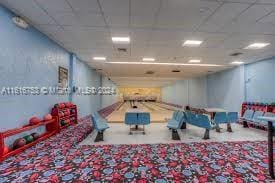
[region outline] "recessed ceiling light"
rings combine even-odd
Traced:
[[[105,61],[106,59],[106,57],[93,57],[93,60],[98,60]]]
[[[260,49],[265,47],[269,45],[271,43],[255,43],[251,44],[244,49]]]
[[[200,45],[203,41],[197,40],[186,40],[183,44],[182,46],[186,46],[195,47]]]
[[[240,65],[245,63],[241,61],[234,61],[230,63],[234,65]]]
[[[155,61],[155,58],[150,58],[146,57],[141,60],[143,61]]]
[[[189,63],[200,63],[202,61],[200,60],[193,59],[189,60]]]
[[[172,63],[156,62],[106,62],[106,64],[124,64],[141,65],[163,65],[180,66],[194,66],[211,67],[220,67],[225,65],[209,64],[205,64],[189,63]]]
[[[112,37],[112,41],[115,43],[129,43],[130,41],[130,37]]]

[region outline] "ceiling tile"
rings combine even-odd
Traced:
[[[107,29],[105,28],[84,27],[70,26],[64,26],[64,31],[71,35],[75,40],[77,42],[80,44],[83,43],[83,44],[91,42],[92,43],[99,42],[103,42],[107,43],[107,42],[111,43],[109,38],[109,34]]]
[[[240,3],[254,3],[258,1],[256,0],[220,0],[223,2],[227,2]]]
[[[275,12],[274,12],[272,13],[271,13],[265,16],[258,21],[258,22],[262,23],[266,23],[275,25]]]
[[[98,14],[86,12],[77,12],[76,15],[79,21],[79,24],[82,26],[94,26],[98,27],[102,26],[106,26],[105,21],[104,23],[104,19],[101,14]]]
[[[129,25],[129,17],[127,16],[119,16],[113,15],[115,16],[105,16],[106,18],[107,24],[112,27],[128,27]]]
[[[143,79],[132,79],[134,84],[146,85],[144,72],[149,69],[155,71],[154,78],[166,78],[161,81],[155,80],[155,86],[170,82],[169,78],[181,79],[185,77],[193,77],[206,74],[209,69],[216,71],[224,69],[228,67],[211,68],[207,67],[199,67],[148,65],[110,65],[93,61],[92,56],[97,55],[105,55],[109,61],[140,61],[145,56],[155,57],[158,62],[168,62],[187,63],[190,58],[199,58],[204,63],[228,64],[235,59],[241,59],[248,63],[274,55],[275,47],[275,27],[273,19],[275,7],[274,1],[259,0],[254,4],[255,0],[149,0],[99,0],[100,4],[103,9],[104,16],[102,16],[96,0],[37,0],[38,4],[33,0],[2,0],[5,6],[11,9],[34,24],[40,30],[57,42],[63,44],[65,48],[76,53],[79,58],[90,63],[89,65],[103,68],[103,72],[111,77],[124,77],[128,78],[138,77]],[[268,47],[262,50],[253,51],[242,48],[255,41],[263,41],[272,43]],[[182,41],[187,39],[200,39],[204,41],[199,48],[182,47]],[[131,44],[113,44],[110,36],[130,36]],[[128,48],[126,53],[117,52],[117,47]],[[235,51],[244,53],[237,57],[228,56]],[[176,67],[183,71],[177,74],[170,72]],[[127,80],[116,80],[122,84],[128,85]],[[105,25],[104,17],[109,25]]]
[[[66,26],[71,26],[75,25],[73,26],[79,25],[80,22],[78,20],[76,16],[73,12],[54,12],[56,13],[51,13],[52,16],[56,21],[59,25]]]
[[[275,4],[275,1],[273,0],[258,0],[257,3],[260,4],[262,3],[267,4]]]
[[[134,29],[132,30],[131,30],[130,34],[131,36],[132,44],[137,45],[139,45],[139,47],[142,47],[147,44],[147,43],[150,39],[152,34],[152,31],[147,29]]]
[[[192,0],[183,1],[179,0],[170,0],[163,3],[162,2],[162,7],[158,16],[156,27],[159,28],[180,29],[186,31],[191,31],[195,30],[202,24],[205,19],[209,16],[219,7],[221,3],[219,2],[215,2]]]
[[[39,28],[39,30],[47,34],[53,34],[51,35],[57,34],[61,32],[63,30],[61,26],[57,25],[35,25],[35,27]]]
[[[129,16],[129,0],[100,0],[104,14],[108,16],[116,15],[118,16],[120,15],[125,16]]]
[[[229,23],[235,19],[233,18],[237,18],[239,14],[240,14],[244,11],[250,6],[249,4],[233,3],[226,3],[221,6],[206,22],[199,27],[199,30],[202,31],[211,32],[215,32],[217,31],[221,28],[228,23]]]
[[[150,16],[150,17],[155,15],[160,7],[161,0],[149,0],[151,1],[145,0],[131,0],[131,16]]]
[[[273,36],[255,35],[250,35],[236,34],[233,36],[231,36],[226,39],[220,47],[228,49],[237,48],[242,49],[255,42],[269,42],[271,37],[273,37]],[[243,52],[247,50],[245,50],[240,51]]]
[[[142,16],[143,15],[138,16],[132,15],[131,18],[131,25],[132,27],[145,28],[152,28],[155,23],[155,19],[154,15]]]
[[[53,12],[57,12],[72,11],[71,7],[69,5],[66,0],[35,0],[37,3],[47,11],[51,13]]]
[[[256,22],[258,23],[242,22],[232,22],[228,24],[218,31],[229,33],[236,34],[236,33],[251,34],[275,34],[275,26],[274,26],[271,24]]]
[[[72,7],[74,11],[84,12],[99,13],[100,11],[97,1],[98,0],[67,0],[70,4]]]
[[[24,17],[25,17],[33,23],[36,24],[56,24],[56,22],[47,14],[38,6],[36,2],[32,0],[28,0],[28,2],[20,0],[3,0],[4,5],[5,5],[14,9],[16,12],[17,13]]]
[[[254,5],[241,14],[235,21],[240,22],[248,22],[255,23],[263,17],[269,14],[273,11],[275,10],[275,5],[266,5],[260,4],[262,5]]]

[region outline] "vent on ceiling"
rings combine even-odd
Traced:
[[[154,71],[146,71],[145,74],[154,74]]]
[[[125,48],[118,48],[118,51],[121,52],[127,52],[127,49]]]
[[[244,54],[240,52],[236,52],[229,55],[232,56],[238,56]]]
[[[177,73],[182,72],[179,70],[172,70],[172,72]]]

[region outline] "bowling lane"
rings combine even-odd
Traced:
[[[167,111],[168,109],[155,104],[155,102],[146,102],[146,104],[152,108],[157,111]]]
[[[130,103],[128,102],[124,102],[124,103],[117,111],[121,112],[125,112],[126,110],[130,108]]]
[[[171,110],[166,110],[158,106],[151,104],[148,102],[134,102],[134,105],[136,105],[138,110],[151,113],[150,114],[151,119],[151,123],[162,122],[162,123],[166,123],[166,119],[169,118],[171,118],[173,111]],[[117,110],[116,110],[108,116],[107,117],[107,121],[111,123],[124,123],[125,113],[132,110],[130,102],[126,102]]]
[[[149,111],[147,112],[153,112],[156,110],[154,108],[147,104],[147,102],[141,102],[140,104],[145,108]]]
[[[158,102],[155,103],[155,104],[163,107],[174,111],[177,110],[182,110],[184,109],[180,108],[166,104]]]

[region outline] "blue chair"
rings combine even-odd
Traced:
[[[234,123],[238,121],[238,112],[228,112],[227,116],[228,122],[229,123]]]
[[[96,142],[101,141],[103,141],[103,134],[105,130],[109,128],[109,124],[108,126],[106,119],[102,118],[96,111],[95,113],[93,113],[91,118],[92,118],[93,125],[94,127],[97,131],[98,132],[96,137],[94,141]]]
[[[174,111],[171,119],[176,119],[179,112],[178,110],[176,111]]]
[[[214,126],[216,125],[212,125],[210,120],[208,116],[203,114],[197,114],[197,115],[193,113],[188,111],[189,112],[185,112],[186,116],[186,123],[202,128],[206,129],[205,130],[204,136],[203,139],[209,139],[210,137],[210,130],[216,127]]]
[[[251,121],[252,121],[255,111],[253,110],[247,109],[244,114],[242,118],[241,119],[243,123],[243,127],[245,128],[249,128],[248,123],[246,122]]]
[[[150,113],[148,112],[141,112],[143,113],[138,113],[138,119],[139,123],[138,124],[143,126],[143,132],[141,133],[145,134],[145,125],[149,125],[150,123]]]
[[[259,124],[265,126],[267,126],[268,122],[267,124],[267,121],[260,120],[259,117],[263,116],[266,117],[275,117],[275,113],[269,112],[265,112],[265,113],[262,111],[255,111],[253,118],[251,122],[253,122],[255,124]],[[273,127],[275,127],[275,124],[273,124]]]
[[[263,116],[264,116],[264,112],[262,111],[253,111],[253,115],[251,115],[252,111],[250,114],[250,116],[246,116],[244,119],[246,120],[243,121],[243,125],[245,128],[249,128],[247,121],[248,122],[256,124],[260,124],[261,122],[262,121],[258,119],[258,117]]]
[[[230,132],[234,132],[232,130],[231,123],[235,123],[238,122],[239,117],[238,116],[238,112],[228,112],[227,115],[227,122],[228,120],[227,127],[227,131]]]
[[[244,114],[242,118],[246,120],[252,120],[254,115],[255,111],[250,109],[247,109]]]
[[[185,111],[187,123],[192,124],[196,125],[195,124],[195,123],[197,119],[197,118],[196,114],[190,111],[187,111],[186,113]]]
[[[140,128],[139,130],[138,125],[143,125],[143,129],[142,130],[143,134],[145,134],[145,129],[144,125],[146,125],[150,124],[150,113],[146,112],[126,112],[125,115],[125,123],[126,125],[130,125],[130,130],[129,134],[132,134],[132,131],[140,131]],[[132,125],[135,125],[135,128],[131,128]]]
[[[185,114],[183,111],[177,111],[177,116],[176,114],[174,118],[174,114],[172,118],[173,119],[169,119],[167,125],[168,128],[171,129],[172,129],[172,139],[175,140],[180,140],[180,136],[178,134],[177,129],[180,129],[183,123],[186,121]]]
[[[275,117],[275,113],[269,112],[267,112],[263,115],[266,117]],[[267,126],[267,121],[259,121],[266,126]],[[273,122],[273,128],[275,128],[275,124]]]
[[[146,125],[150,124],[150,113],[148,112],[141,112],[143,113],[138,113],[138,120],[140,125]]]
[[[124,120],[126,125],[134,125],[138,124],[138,117],[136,112],[126,112],[125,115],[125,120]]]
[[[205,128],[205,131],[203,139],[210,139],[210,130],[214,128],[216,126],[212,126],[208,116],[201,114],[199,114],[197,115],[196,126],[203,128]]]
[[[216,112],[214,118],[214,122],[216,125],[216,131],[219,132],[220,132],[220,129],[219,124],[223,124],[228,122],[227,117],[227,113],[225,112]]]
[[[264,116],[264,112],[262,111],[255,111],[255,112],[251,121],[255,123],[261,123],[261,120],[258,119],[258,117]]]
[[[202,128],[209,129],[209,130],[213,128],[214,126],[211,125],[211,121],[210,121],[208,116],[202,114],[198,114],[195,122],[193,123],[197,124],[195,125]]]

